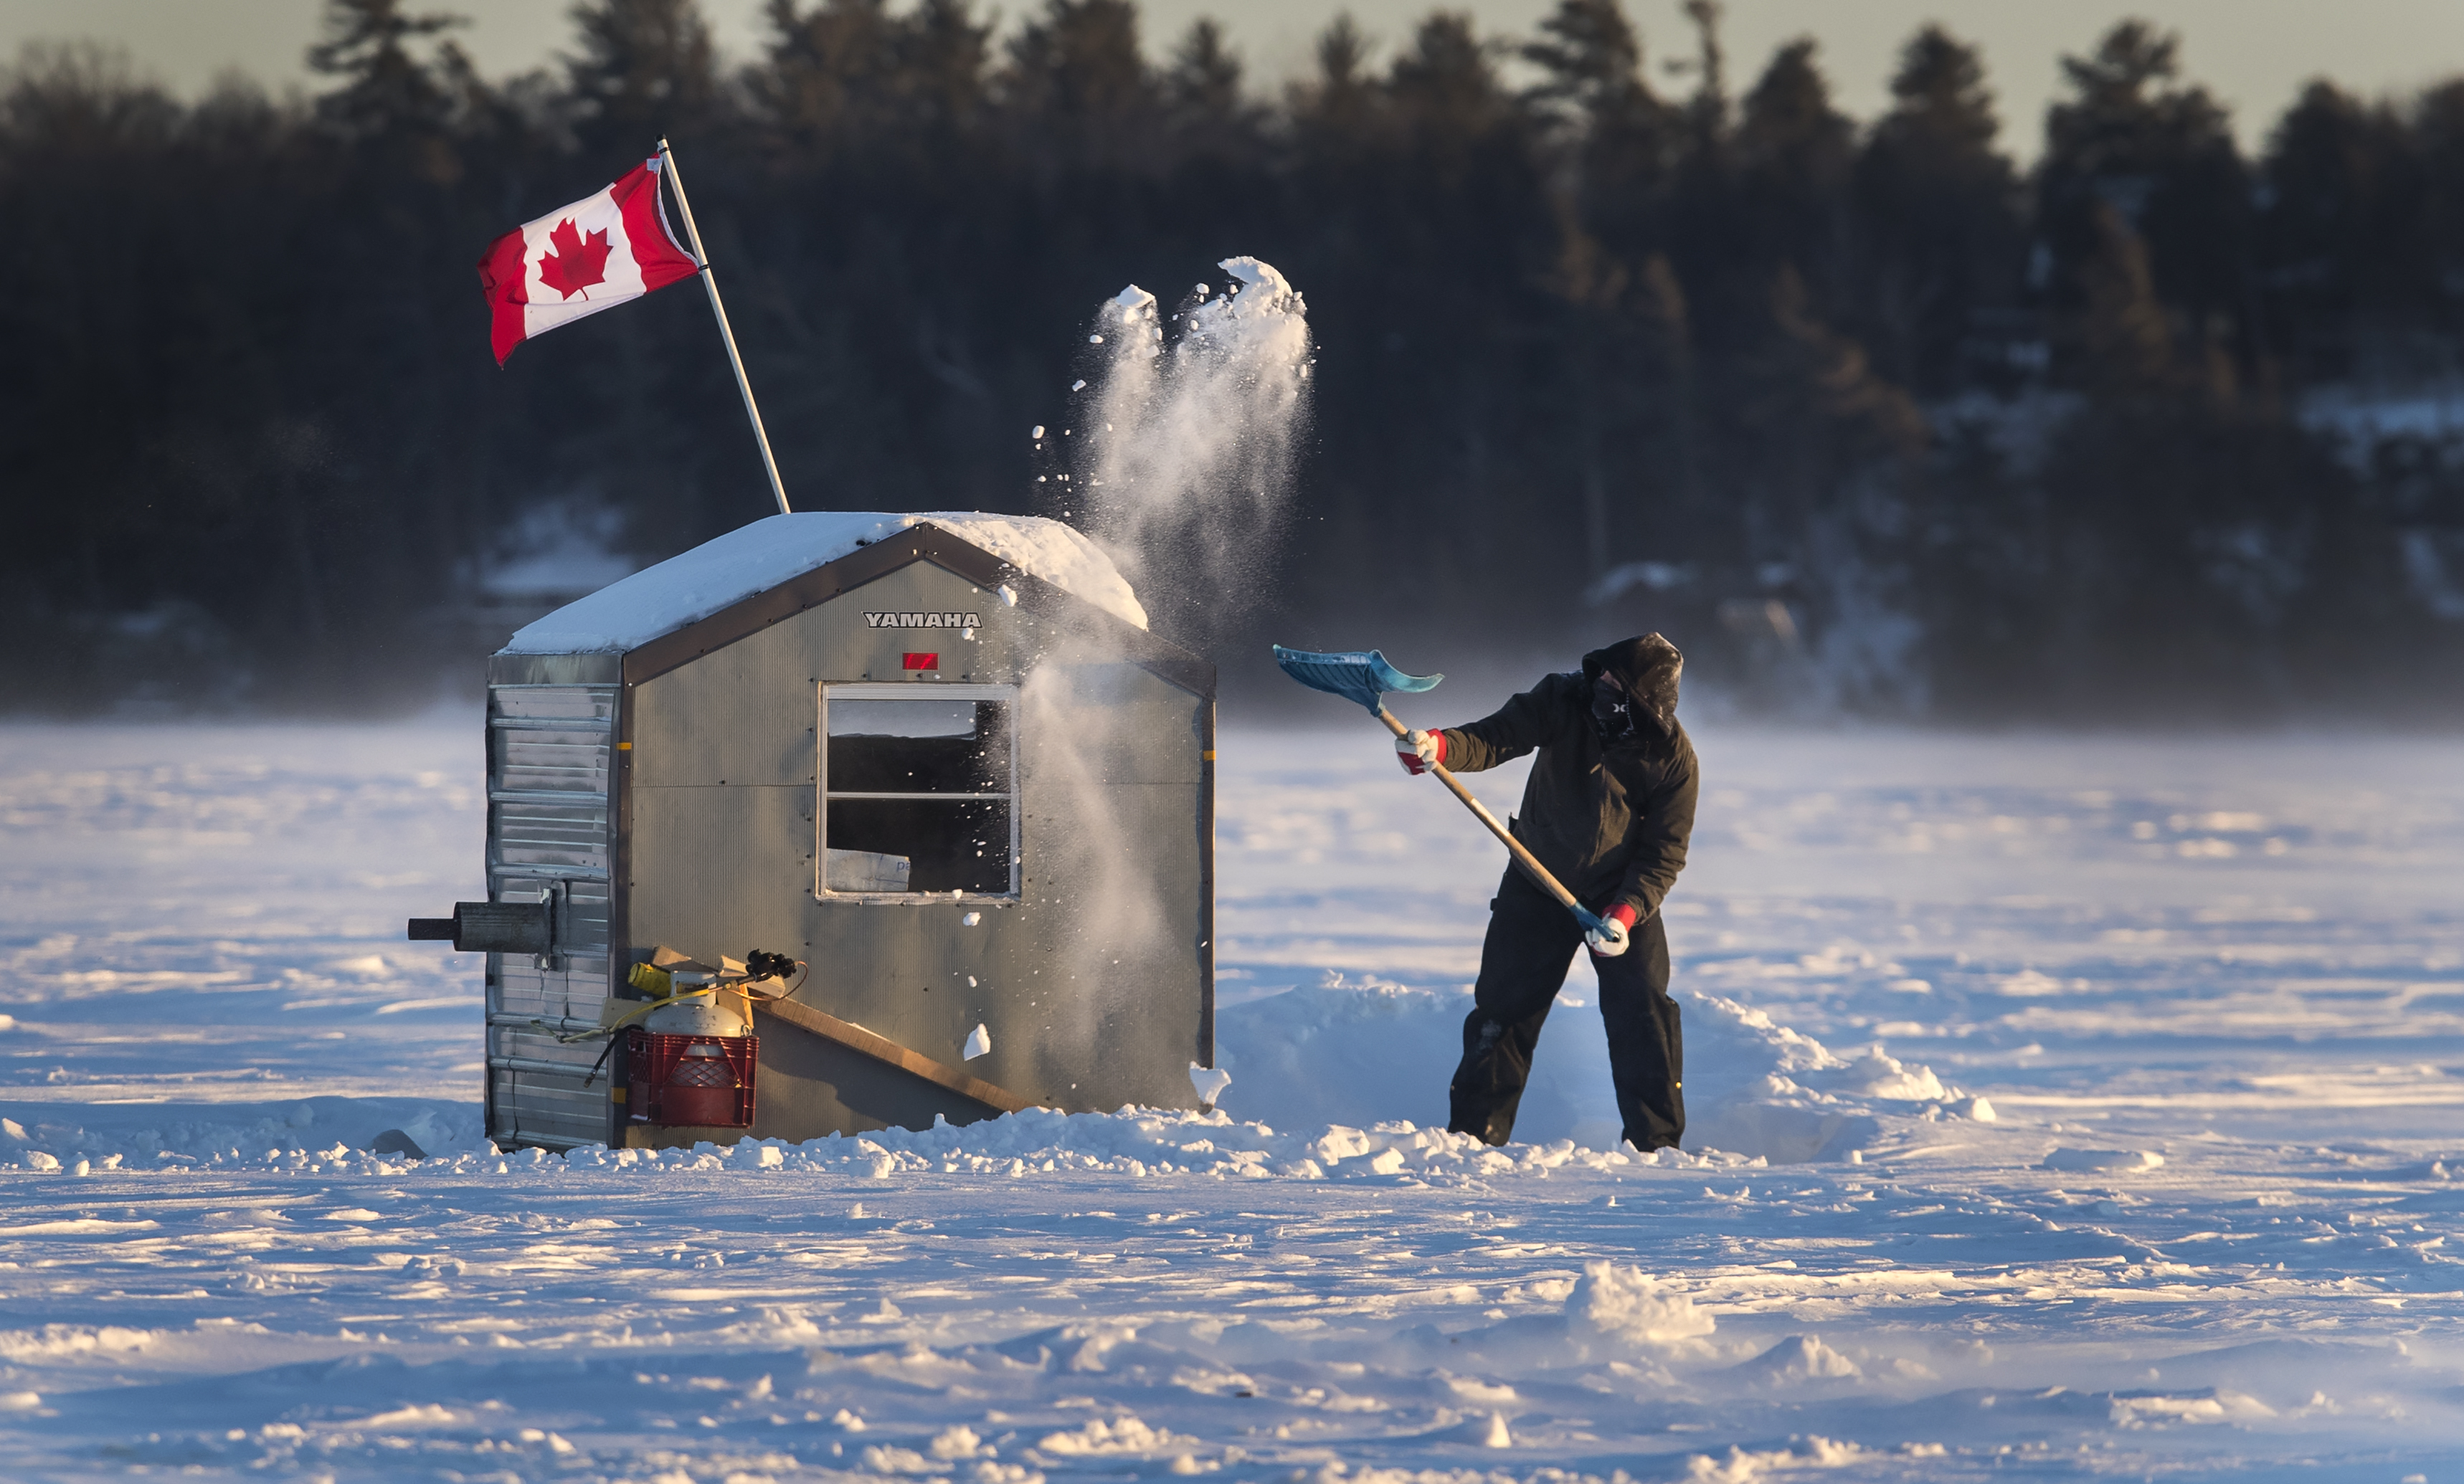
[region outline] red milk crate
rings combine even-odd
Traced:
[[[759,1037],[656,1034],[637,1027],[627,1030],[627,1106],[632,1119],[657,1125],[747,1127],[754,1122],[756,1071]]]

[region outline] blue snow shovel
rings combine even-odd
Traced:
[[[1399,738],[1410,731],[1383,707],[1383,692],[1424,692],[1435,687],[1444,676],[1414,677],[1396,669],[1379,651],[1319,653],[1297,650],[1274,644],[1275,661],[1287,675],[1305,686],[1362,704]],[[1537,885],[1567,908],[1587,932],[1600,930],[1604,921],[1584,907],[1498,819],[1444,766],[1432,764],[1430,770],[1505,844],[1518,866]]]

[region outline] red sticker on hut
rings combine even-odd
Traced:
[[[921,670],[937,671],[937,653],[926,653],[907,652],[902,655],[902,668],[908,671],[917,671]]]

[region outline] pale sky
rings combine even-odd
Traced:
[[[2025,158],[2035,153],[2044,108],[2057,88],[2058,55],[2086,49],[2114,20],[2136,14],[2183,33],[2188,71],[2232,107],[2245,143],[2254,143],[2307,78],[2323,75],[2363,93],[2407,92],[2464,70],[2464,0],[1728,0],[1725,34],[1733,88],[1743,90],[1776,45],[1803,33],[1815,36],[1843,108],[1862,120],[1881,110],[1896,49],[1922,23],[1935,19],[1984,49],[2005,124],[2005,145]],[[30,40],[87,37],[124,47],[141,72],[193,97],[221,70],[239,69],[275,87],[312,84],[301,53],[319,34],[319,0],[0,0],[0,60]],[[1218,15],[1258,86],[1305,70],[1311,37],[1341,6],[1288,0],[1143,0],[1150,50],[1160,53],[1198,15]],[[567,43],[566,0],[429,0],[415,9],[454,11],[474,18],[460,36],[491,76],[547,64]],[[1692,51],[1677,0],[1626,0],[1643,33],[1658,85],[1675,93],[1686,85],[1659,73],[1658,63]],[[737,60],[754,56],[762,42],[761,0],[701,0],[725,51]],[[1454,0],[1489,33],[1523,39],[1554,0]],[[1356,0],[1348,7],[1374,39],[1390,46],[1406,38],[1428,0]],[[998,10],[1012,21],[1037,8],[1033,0],[1007,0]]]

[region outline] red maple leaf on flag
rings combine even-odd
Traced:
[[[611,251],[606,229],[591,232],[585,237],[569,217],[550,232],[551,251],[539,259],[540,282],[567,298],[590,286],[605,282],[605,264]]]

